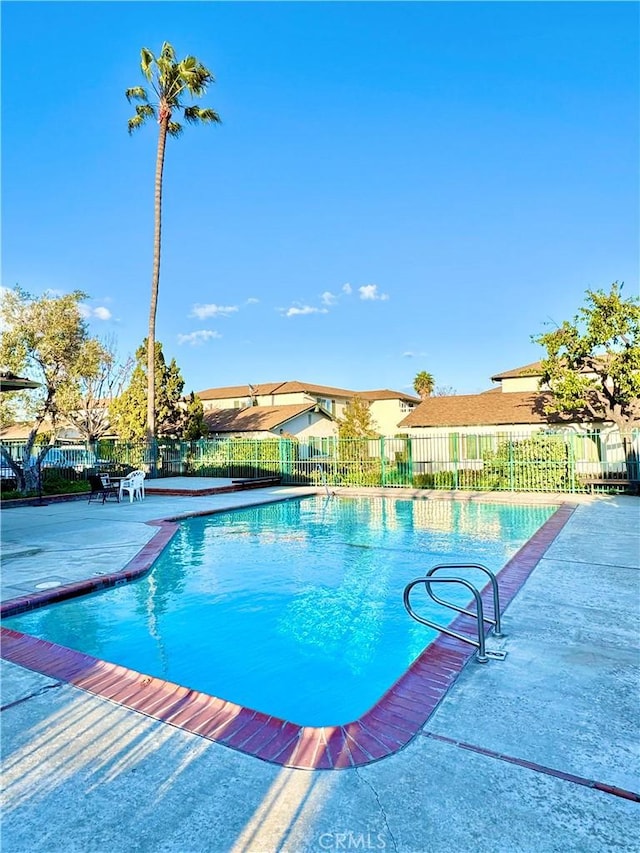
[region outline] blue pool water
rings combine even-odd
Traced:
[[[402,594],[405,584],[439,562],[481,562],[496,572],[553,512],[555,508],[368,497],[346,498],[312,497],[186,520],[149,574],[135,582],[2,620],[8,627],[304,725],[336,725],[355,719],[371,707],[434,638],[436,633],[410,619],[403,606]],[[419,610],[447,623],[454,615],[416,594]],[[446,595],[464,606],[470,595],[447,589]],[[471,571],[467,577],[482,586],[486,578]]]

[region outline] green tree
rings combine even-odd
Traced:
[[[146,365],[147,344],[146,339],[136,352],[136,361],[128,388],[114,400],[109,408],[109,418],[112,428],[123,441],[143,441],[146,436],[147,391],[148,387]],[[167,366],[164,356],[161,343],[156,340],[154,371],[155,380],[156,418],[156,435],[172,436],[180,435],[184,414],[181,402],[184,383],[180,370],[174,358]]]
[[[344,418],[338,419],[339,435],[340,438],[375,438],[379,436],[376,425],[372,419],[368,403],[358,396],[356,396],[349,400],[344,409]]]
[[[208,434],[208,428],[205,420],[202,400],[191,391],[187,403],[184,419],[184,424],[182,432],[182,437],[188,441],[194,441],[199,439]]]
[[[14,392],[5,392],[0,395],[0,429],[5,429],[17,423],[19,419],[19,412],[23,411],[29,400],[24,391],[16,391]]]
[[[434,376],[426,371],[421,371],[416,376],[413,383],[414,389],[421,399],[426,399],[432,394],[435,383]]]
[[[579,420],[583,419],[613,422],[620,430],[628,462],[632,459],[631,428],[640,422],[640,300],[636,297],[622,298],[622,286],[615,281],[608,292],[587,290],[585,304],[572,321],[564,321],[560,326],[532,339],[546,349],[546,357],[542,362],[541,387],[549,386],[553,398],[546,408],[548,413],[557,413]]]
[[[215,82],[213,74],[193,56],[188,56],[177,63],[175,51],[170,43],[164,41],[158,58],[147,48],[141,49],[141,71],[156,95],[152,100],[144,87],[135,87],[127,89],[125,94],[129,102],[136,100],[141,102],[135,106],[136,115],[128,121],[129,134],[139,128],[151,117],[157,121],[159,129],[156,160],[155,185],[153,268],[148,332],[147,363],[147,397],[146,430],[147,439],[151,441],[156,433],[156,411],[155,390],[158,386],[155,380],[155,329],[160,270],[163,174],[167,136],[178,137],[182,132],[183,126],[174,119],[174,114],[181,114],[188,124],[220,123],[220,118],[214,110],[193,105],[185,106],[183,97],[198,98],[205,93],[209,84]]]
[[[0,360],[2,367],[20,375],[26,375],[41,383],[40,387],[28,392],[20,392],[24,405],[24,412],[33,422],[24,447],[21,467],[11,460],[3,447],[1,456],[16,474],[19,489],[24,492],[34,491],[38,484],[38,467],[47,450],[45,445],[34,459],[32,452],[37,434],[45,419],[51,422],[53,441],[61,417],[67,414],[67,402],[74,397],[81,382],[95,376],[104,357],[104,348],[96,338],[91,338],[78,306],[87,296],[79,291],[57,297],[46,294],[37,298],[18,287],[3,292],[1,304],[5,327],[0,339]]]

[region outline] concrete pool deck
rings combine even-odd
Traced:
[[[418,735],[401,752],[365,767],[323,772],[286,769],[260,761],[13,664],[2,662],[3,849],[9,851],[297,851],[330,850],[464,851],[478,847],[492,851],[637,850],[638,803],[626,798],[640,790],[637,749],[639,737],[638,608],[640,499],[631,497],[579,498],[578,507],[507,610],[504,618],[506,661],[479,666],[470,661]],[[144,503],[96,505],[76,502],[5,510],[2,515],[3,568],[2,600],[26,594],[42,583],[69,582],[124,566],[154,534],[148,520],[293,496],[299,489],[276,488],[191,498],[150,495]],[[547,495],[522,495],[521,502],[552,502]]]

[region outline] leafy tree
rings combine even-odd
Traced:
[[[147,345],[146,339],[136,352],[136,361],[128,387],[109,407],[109,416],[112,427],[120,438],[125,441],[142,441],[146,438],[147,388],[146,359]],[[156,341],[155,348],[156,356],[154,366],[156,410],[156,435],[174,436],[180,433],[184,414],[181,404],[184,381],[174,358],[167,366],[164,356],[161,343]]]
[[[372,420],[368,402],[357,396],[349,400],[344,409],[344,418],[338,419],[339,435],[340,438],[375,438],[379,436],[376,425]]]
[[[62,396],[60,406],[65,408],[66,418],[78,431],[85,441],[93,443],[109,433],[111,428],[109,417],[109,403],[119,396],[130,376],[133,364],[131,358],[123,364],[119,364],[116,357],[114,341],[103,343],[102,353],[95,367],[91,372],[84,371],[75,385],[67,388]]]
[[[435,383],[434,376],[426,371],[421,371],[416,376],[413,383],[414,389],[421,399],[426,399],[432,394]]]
[[[208,428],[204,416],[204,410],[202,400],[191,391],[188,400],[184,420],[184,425],[182,433],[182,437],[188,441],[194,441],[199,439],[208,434]]]
[[[562,414],[577,419],[612,421],[618,428],[622,437],[628,462],[632,457],[630,428],[640,422],[640,300],[636,297],[622,298],[622,286],[615,281],[608,292],[587,290],[585,304],[571,322],[565,320],[559,327],[532,339],[546,348],[547,354],[542,364],[541,386],[548,386],[553,396],[546,412]]]
[[[46,444],[39,452],[34,463],[32,452],[38,431],[46,418],[51,422],[53,440],[61,415],[65,414],[65,402],[76,393],[80,383],[96,375],[105,351],[98,340],[89,336],[87,326],[80,313],[79,305],[87,296],[79,291],[57,297],[46,294],[38,298],[17,287],[2,294],[1,304],[5,327],[0,339],[0,361],[3,367],[19,375],[26,375],[41,383],[40,387],[20,394],[25,406],[24,412],[34,421],[23,449],[22,466],[16,465],[3,447],[1,456],[16,474],[19,489],[24,492],[35,490],[38,483],[38,466],[47,451]]]
[[[24,410],[28,400],[23,391],[16,391],[14,392],[5,392],[0,395],[0,429],[5,429],[17,423],[19,418],[19,412]]]
[[[164,41],[158,58],[147,48],[141,49],[141,71],[156,95],[153,101],[143,86],[126,89],[126,99],[140,101],[135,108],[136,115],[128,121],[129,134],[140,127],[150,118],[156,119],[159,128],[156,162],[155,185],[154,232],[153,265],[147,348],[147,399],[146,428],[147,440],[152,439],[156,433],[156,408],[155,391],[158,385],[155,379],[155,331],[161,256],[161,226],[163,174],[167,136],[178,137],[183,131],[182,125],[173,118],[177,112],[190,124],[209,123],[220,123],[220,118],[214,110],[193,105],[187,107],[183,102],[184,96],[199,97],[205,93],[209,84],[215,82],[213,74],[193,56],[188,56],[177,63],[175,51],[170,43]]]

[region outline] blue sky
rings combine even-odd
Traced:
[[[391,388],[408,391],[420,369],[463,394],[486,389],[492,374],[535,360],[542,352],[529,337],[575,314],[587,289],[607,288],[613,280],[624,281],[627,294],[638,293],[639,236],[639,5],[613,2],[376,3],[2,2],[2,285],[19,285],[31,292],[86,290],[93,334],[115,337],[121,356],[132,353],[146,335],[151,275],[156,126],[152,123],[130,138],[125,88],[143,83],[138,60],[143,45],[157,53],[167,39],[181,56],[193,53],[214,72],[217,82],[201,102],[218,110],[223,123],[218,127],[187,128],[182,138],[168,143],[164,190],[163,250],[157,329],[167,359],[175,356],[190,391],[221,385],[297,380],[356,389]]]

